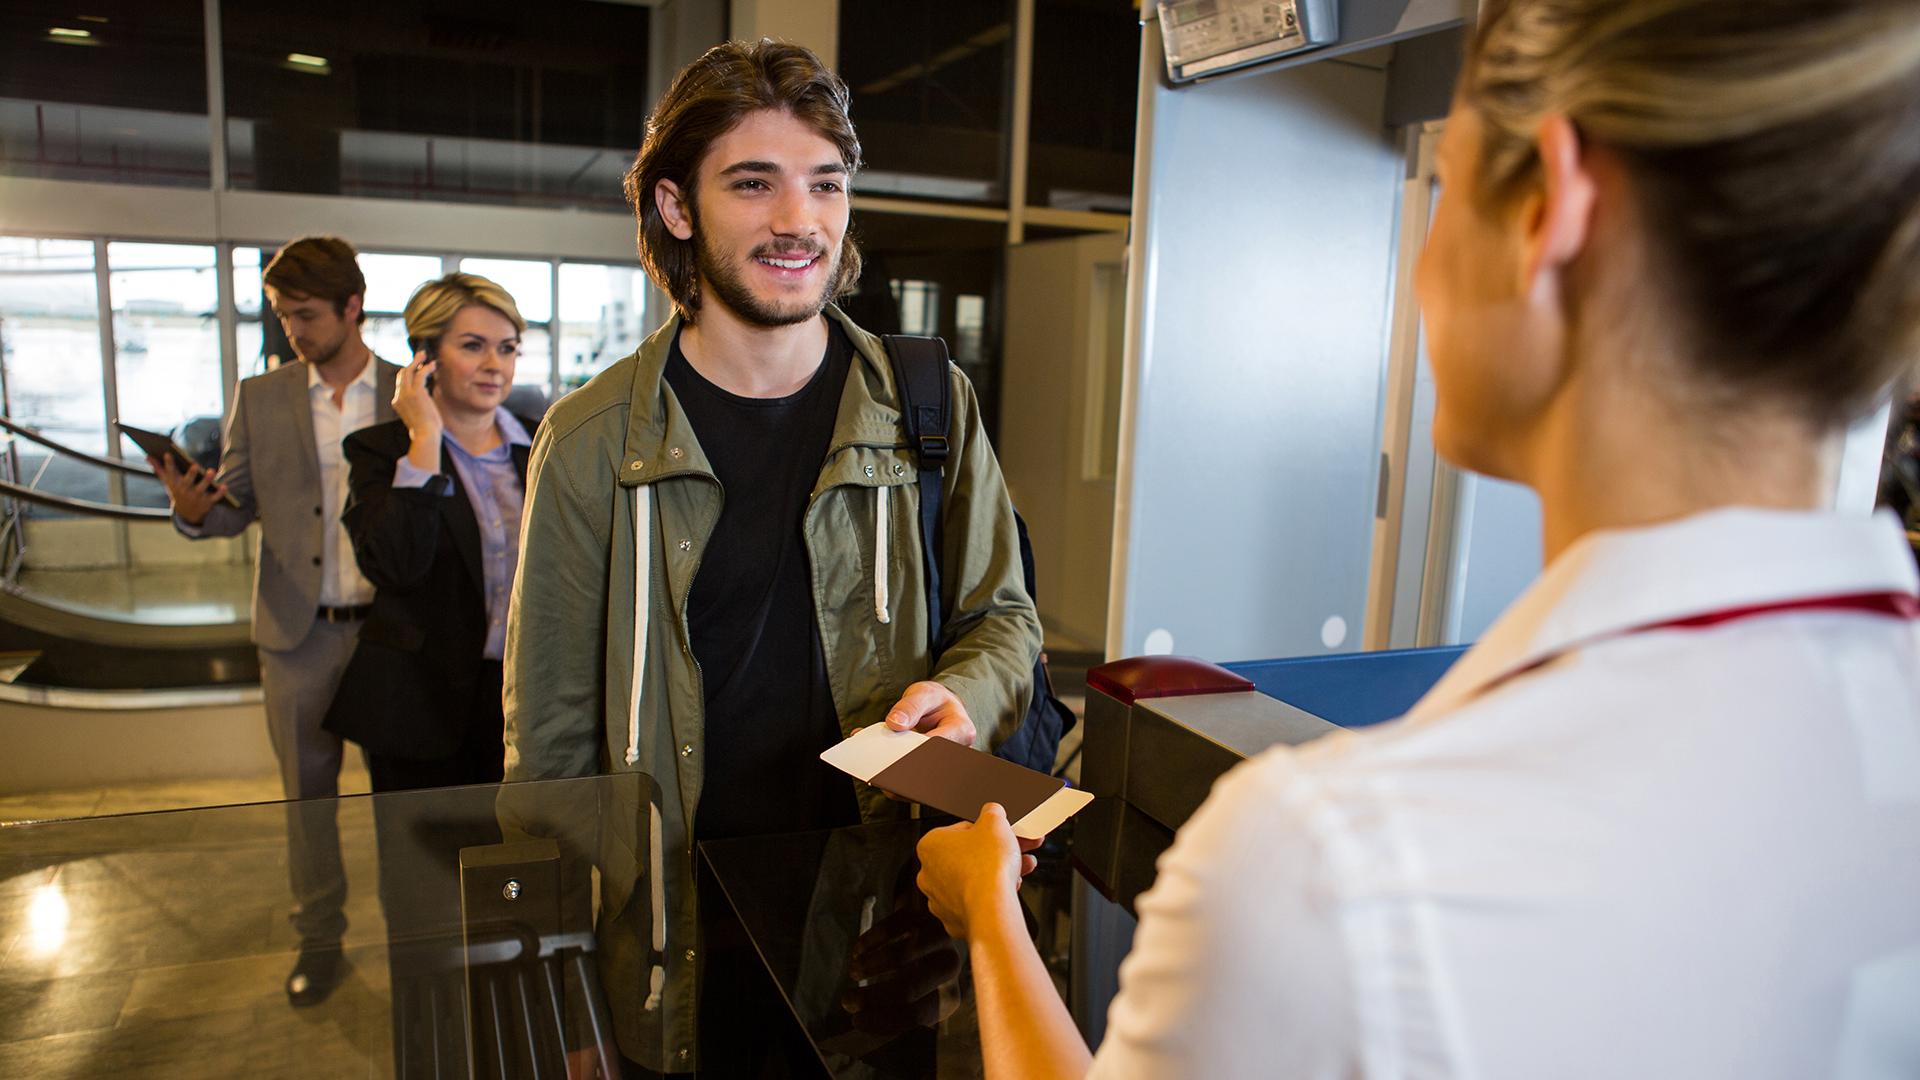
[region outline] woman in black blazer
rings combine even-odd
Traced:
[[[398,375],[393,405],[398,419],[357,431],[343,442],[351,489],[343,516],[360,568],[377,590],[327,718],[326,728],[363,746],[370,774],[380,869],[379,893],[387,920],[395,1076],[413,1077],[465,1071],[465,1027],[450,1021],[446,1002],[461,1000],[459,852],[500,842],[492,787],[411,795],[382,793],[499,783],[503,776],[502,654],[505,622],[515,567],[530,436],[537,422],[505,410],[525,323],[506,290],[477,275],[451,274],[416,289],[404,313],[415,360]]]
[[[508,602],[515,568],[529,444],[537,422],[505,410],[525,323],[509,293],[487,278],[457,272],[419,287],[404,312],[415,360],[397,376],[394,406],[398,419],[361,430],[344,440],[351,487],[343,518],[360,567],[378,591],[328,716],[327,728],[364,747],[374,792],[499,782],[503,773],[501,661]]]

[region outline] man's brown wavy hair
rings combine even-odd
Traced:
[[[687,322],[693,320],[700,305],[697,237],[683,241],[671,234],[657,207],[653,193],[661,180],[670,180],[686,195],[697,231],[697,211],[693,199],[697,170],[712,143],[753,112],[781,109],[802,121],[837,148],[850,179],[862,165],[861,148],[850,117],[850,96],[847,86],[806,47],[763,38],[755,42],[732,41],[717,45],[680,71],[648,120],[645,140],[622,185],[638,222],[638,250],[642,265]],[[853,289],[863,263],[850,230],[841,243],[839,272],[830,294],[836,298]]]

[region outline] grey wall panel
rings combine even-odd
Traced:
[[[1461,516],[1453,581],[1454,595],[1446,644],[1469,644],[1479,639],[1504,610],[1538,577],[1543,561],[1540,501],[1529,488],[1471,473],[1462,477]]]
[[[1123,651],[1145,652],[1150,631],[1167,630],[1173,651],[1220,660],[1309,654],[1358,649],[1363,618],[1377,462],[1377,422],[1403,153],[1380,128],[1387,80],[1381,70],[1324,62],[1174,91],[1153,91],[1151,182],[1145,201],[1146,290],[1132,316],[1143,332],[1133,374],[1137,398],[1126,522]],[[1330,648],[1321,633],[1333,616],[1345,622],[1346,635]]]

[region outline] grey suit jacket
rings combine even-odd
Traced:
[[[301,644],[314,624],[322,584],[323,498],[305,361],[296,361],[239,382],[224,429],[224,445],[217,480],[226,485],[239,507],[216,504],[198,527],[188,526],[175,515],[175,528],[191,537],[239,535],[256,518],[261,524],[252,603],[252,639],[262,648],[285,651]],[[376,358],[375,424],[393,419],[392,400],[398,366]]]

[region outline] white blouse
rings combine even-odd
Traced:
[[[1565,552],[1405,719],[1263,754],[1227,774],[1160,862],[1094,1065],[1095,1077],[1775,1078],[1920,1076],[1920,580],[1901,531],[1889,520],[1727,509],[1662,526],[1592,535]]]

